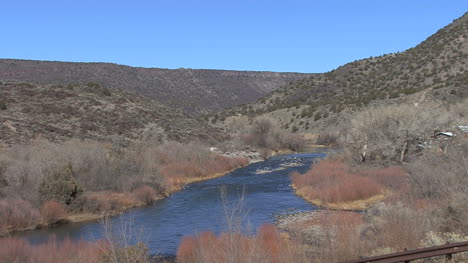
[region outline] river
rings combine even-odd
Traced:
[[[294,194],[288,174],[294,171],[305,172],[316,158],[324,158],[325,152],[274,156],[265,161],[251,164],[243,168],[238,169],[222,177],[188,185],[182,190],[173,194],[167,198],[156,202],[150,206],[133,209],[121,215],[113,217],[109,220],[113,233],[118,237],[123,231],[121,230],[131,226],[131,233],[136,233],[137,237],[131,235],[130,242],[141,240],[147,244],[151,254],[175,255],[182,236],[189,235],[208,230],[218,233],[226,230],[226,222],[223,208],[237,206],[242,195],[242,217],[244,230],[253,232],[264,223],[273,223],[275,215],[297,211],[306,211],[316,209],[315,207]],[[74,240],[95,240],[102,239],[105,234],[103,224],[99,222],[87,222],[63,225],[54,228],[31,231],[15,234],[36,244],[43,242],[53,236],[60,240],[67,238]],[[220,188],[224,188],[227,194],[223,201],[220,192]]]

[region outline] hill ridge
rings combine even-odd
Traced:
[[[468,13],[465,14],[427,38],[419,44],[405,51],[353,61],[326,73],[311,75],[303,79],[292,81],[253,103],[234,107],[211,117],[211,121],[222,120],[229,116],[234,116],[239,114],[253,116],[266,115],[277,119],[284,128],[302,131],[306,131],[315,126],[319,128],[324,124],[336,122],[335,118],[327,119],[332,116],[338,116],[341,111],[355,111],[366,105],[394,101],[408,101],[414,99],[412,94],[430,91],[424,98],[455,102],[468,96]]]
[[[202,113],[222,110],[240,104],[251,102],[267,94],[294,79],[300,79],[310,74],[302,73],[289,73],[265,71],[245,71],[198,69],[170,69],[135,67],[103,62],[70,62],[10,59],[0,59],[0,80],[10,80],[62,85],[75,84],[85,84],[89,82],[93,82],[109,88],[118,88],[132,91],[156,100],[165,105],[175,108],[180,108],[190,115],[198,115]]]

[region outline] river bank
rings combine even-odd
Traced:
[[[42,222],[37,224],[24,227],[15,227],[17,228],[8,227],[0,230],[0,238],[18,232],[31,231],[31,230],[52,228],[58,226],[66,224],[82,223],[101,220],[107,217],[114,217],[125,213],[133,209],[149,206],[158,201],[163,200],[177,192],[182,190],[187,186],[194,183],[201,182],[218,178],[230,173],[235,170],[257,162],[263,161],[266,159],[261,158],[261,154],[257,151],[234,151],[225,153],[215,152],[227,158],[245,158],[248,162],[229,170],[211,174],[205,176],[185,177],[174,183],[174,187],[168,189],[163,193],[153,197],[149,202],[136,201],[131,192],[117,193],[119,192],[93,192],[85,193],[86,196],[107,196],[103,197],[112,203],[123,203],[124,205],[114,209],[110,209],[97,213],[83,212],[85,213],[71,213],[50,223],[46,223]],[[291,153],[291,151],[286,150],[270,151],[267,158],[281,154]]]
[[[313,161],[324,156],[323,152],[272,156],[267,161],[254,162],[245,167],[237,169],[224,176],[187,185],[182,190],[175,192],[147,207],[136,208],[114,217],[109,218],[115,236],[119,237],[119,231],[129,223],[134,227],[132,232],[138,237],[142,234],[151,254],[175,255],[180,243],[184,236],[193,235],[202,231],[211,231],[218,234],[226,231],[224,208],[226,204],[230,207],[238,204],[240,196],[243,196],[242,201],[245,205],[245,211],[239,213],[247,216],[250,229],[257,229],[265,223],[274,223],[274,214],[290,212],[290,208],[300,211],[315,209],[312,205],[294,194],[290,186],[290,181],[288,174],[295,170],[303,171],[307,169]],[[59,240],[71,239],[73,242],[81,240],[92,242],[106,238],[107,233],[99,221],[95,220],[83,223],[69,224],[49,228],[17,233],[11,236],[24,239],[34,244],[45,244],[53,235]],[[288,167],[282,171],[276,169],[290,163],[300,163],[300,166]],[[257,170],[270,169],[275,171],[263,174],[256,174]],[[222,198],[220,191],[221,185],[226,194]]]
[[[295,194],[299,196],[310,203],[320,208],[329,210],[346,211],[359,211],[368,209],[369,207],[378,202],[384,200],[387,196],[389,192],[384,192],[370,197],[370,198],[356,200],[345,202],[335,202],[337,203],[329,202],[324,202],[318,199],[312,199],[308,197],[307,192],[303,191],[304,190],[298,189],[293,183],[292,187],[295,191]]]

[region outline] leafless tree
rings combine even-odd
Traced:
[[[466,109],[462,109],[457,105],[451,108],[440,103],[430,102],[417,106],[406,104],[400,105],[374,106],[357,113],[352,117],[350,122],[351,128],[352,147],[359,153],[359,160],[364,161],[371,155],[379,154],[381,159],[386,159],[397,160],[401,162],[405,159],[409,144],[413,142],[424,142],[436,130],[453,129],[460,119],[468,114]]]

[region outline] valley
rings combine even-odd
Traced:
[[[0,59],[0,262],[125,262],[341,262],[468,240],[468,36],[468,12],[417,45],[405,51],[357,60],[325,73],[292,73],[226,70],[141,68],[108,63],[85,63],[6,59]],[[456,262],[466,262],[468,254],[460,253],[454,256]],[[430,262],[445,262],[442,257]]]

